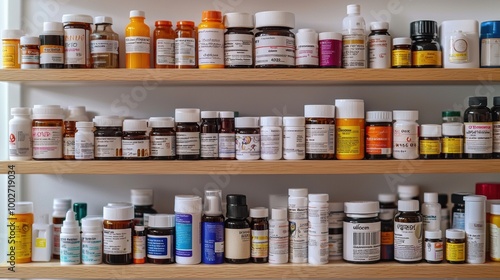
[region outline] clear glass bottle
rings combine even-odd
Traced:
[[[119,36],[112,28],[113,21],[111,17],[103,16],[98,16],[94,18],[95,31],[90,35],[90,50],[92,57],[92,68],[119,68]]]

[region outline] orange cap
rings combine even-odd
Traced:
[[[192,21],[178,21],[176,25],[177,25],[177,27],[183,26],[194,27],[195,25],[196,24]]]
[[[221,11],[210,10],[206,10],[202,12],[202,21],[215,21],[222,22],[222,15]]]
[[[155,21],[155,26],[172,26],[172,22],[167,20],[159,20]]]

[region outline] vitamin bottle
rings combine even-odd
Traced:
[[[368,37],[369,61],[369,68],[391,68],[391,37],[388,32],[389,26],[389,22],[372,22],[370,25],[371,32]]]
[[[250,243],[251,232],[250,225],[247,219],[249,214],[245,195],[237,194],[230,194],[226,195],[227,209],[226,213],[227,218],[224,223],[225,231],[224,254],[225,262],[230,263],[249,263],[251,256],[251,241]]]
[[[328,160],[335,159],[335,105],[304,105],[304,113],[306,124],[306,159],[311,160]]]
[[[324,264],[328,263],[329,256],[328,245],[328,220],[329,206],[328,204],[329,194],[309,194],[308,197],[309,202],[308,205],[308,221],[309,225],[308,232],[308,264]]]
[[[343,256],[343,221],[345,217],[344,210],[344,203],[340,202],[329,202],[328,227],[328,244],[329,260],[341,260]]]
[[[9,160],[30,160],[33,158],[32,143],[32,130],[31,109],[26,107],[15,107],[10,110],[13,117],[9,122]]]
[[[254,28],[254,24],[252,15],[245,13],[226,13],[224,16],[224,25],[227,29],[224,35],[224,46],[225,68],[252,68],[254,65],[254,35],[252,31]]]
[[[419,147],[418,130],[419,126],[417,122],[418,118],[418,111],[410,111],[395,110],[393,113],[394,122],[393,127],[394,127],[393,140],[393,157],[396,159],[415,159],[419,158]]]
[[[381,223],[378,217],[379,209],[379,203],[376,201],[357,201],[355,202],[346,202],[344,205],[344,211],[346,215],[343,225],[344,229],[343,231],[344,241],[343,259],[348,262],[355,263],[374,263],[380,261],[380,250]]]
[[[365,150],[364,145],[365,132],[364,109],[364,101],[360,99],[335,99],[336,115],[335,121],[336,133],[336,158],[340,160],[345,159],[363,159]]]
[[[141,225],[148,226],[148,222],[145,214],[156,214],[157,212],[153,207],[154,198],[154,194],[153,189],[131,189],[131,201],[134,208],[134,225]]]
[[[94,126],[93,122],[80,122],[79,120],[76,124],[76,128],[77,130],[75,134],[75,159],[80,160],[90,160],[94,159],[94,134],[93,132]]]
[[[442,152],[441,156],[445,159],[461,159],[463,156],[464,145],[463,126],[462,122],[457,122],[453,123],[442,123]]]
[[[267,263],[269,259],[268,257],[269,253],[269,232],[268,213],[268,209],[264,207],[258,207],[254,208],[250,208],[250,213],[251,221],[250,225],[251,231],[251,261],[254,263]]]
[[[419,204],[418,200],[398,200],[398,212],[394,219],[394,259],[399,262],[408,263],[420,262],[422,260],[423,246],[423,230],[422,223],[423,219],[421,214],[419,212]]]
[[[205,190],[204,205],[204,213],[202,217],[202,229],[201,227],[202,243],[201,252],[202,258],[202,263],[207,264],[220,264],[224,262],[224,217],[222,213],[222,190]]]
[[[490,229],[490,259],[493,261],[500,261],[500,204],[491,204],[490,213],[491,213],[490,224],[489,223]]]
[[[271,211],[271,220],[269,220],[269,264],[282,264],[288,262],[288,254],[289,238],[288,234],[289,228],[289,224],[287,218],[287,208],[273,208]]]
[[[19,69],[21,64],[20,43],[20,39],[23,35],[23,31],[16,29],[7,29],[2,31],[1,37],[2,39],[2,69]]]
[[[146,256],[147,248],[147,235],[146,231],[145,226],[141,225],[135,225],[134,227],[132,241],[132,253],[133,263],[136,264],[142,264],[146,263],[147,255]],[[154,215],[151,215],[151,222],[154,218]],[[156,249],[152,249],[153,251]],[[152,254],[154,255],[154,251]]]
[[[95,145],[94,156],[96,160],[122,160],[122,139],[123,135],[122,126],[123,121],[120,117],[116,116],[96,116],[93,120],[95,126],[94,137]]]
[[[127,119],[123,121],[123,126],[122,149],[123,159],[128,160],[143,160],[149,158],[149,147],[150,145],[149,140],[149,136],[146,131],[148,129],[146,120],[139,120]]]
[[[493,105],[494,105],[491,109],[492,118],[493,124],[493,152],[492,157],[495,158],[500,158],[500,96],[497,96],[493,98]]]
[[[101,217],[86,217],[81,220],[81,227],[82,231],[81,235],[82,255],[81,253],[82,260],[82,264],[98,264],[102,263],[102,242],[103,244],[102,235],[102,229],[103,225]]]
[[[84,106],[68,106],[69,115],[64,121],[63,147],[63,155],[64,159],[71,159],[69,160],[75,159],[75,144],[76,122],[79,121],[88,121],[88,117],[86,115],[86,111]]]
[[[486,21],[481,23],[480,33],[481,49],[481,64],[480,64],[482,68],[496,68],[500,67],[500,59],[498,49],[498,40],[500,37],[500,21]]]
[[[60,69],[64,68],[64,37],[63,24],[60,22],[43,22],[43,33],[39,36],[40,40],[40,68],[45,69]]]
[[[411,38],[405,37],[401,37],[397,38],[394,38],[393,41],[392,56],[392,60],[391,64],[392,68],[410,68],[412,65],[412,42]]]
[[[465,221],[466,243],[466,262],[473,264],[480,264],[485,262],[486,250],[486,196],[478,195],[464,196],[465,206]]]
[[[12,210],[11,206],[7,220],[7,228],[10,233],[10,237],[9,240],[14,240],[14,246],[10,245],[9,247],[8,260],[17,263],[27,263],[32,261],[32,227],[34,222],[33,207],[33,202],[16,202]]]
[[[150,117],[149,120],[149,125],[152,129],[149,135],[150,139],[150,150],[151,154],[150,159],[157,160],[174,160],[176,156],[175,133],[175,125],[174,118],[168,117]]]
[[[222,19],[222,12],[207,10],[202,12],[202,18],[201,22],[198,26],[198,65],[200,69],[224,68],[224,34],[225,28]]]
[[[53,238],[52,257],[55,259],[60,259],[60,238],[61,228],[66,216],[66,212],[71,209],[72,202],[71,199],[57,198],[53,198],[53,211],[52,215],[53,233]]]
[[[145,11],[133,10],[130,13],[130,23],[126,26],[125,33],[125,42],[126,64],[126,68],[150,68],[150,28],[145,22]]]
[[[259,122],[259,117],[235,117],[236,147],[236,159],[241,160],[258,160],[260,157],[261,144]]]
[[[448,208],[447,209],[448,199],[448,194],[440,194],[442,193],[438,194],[438,203],[439,203],[441,207],[441,212],[440,210],[441,216],[441,223],[440,228],[442,232],[443,236],[443,238],[445,237],[446,229],[450,228],[450,212]]]
[[[92,68],[119,68],[119,36],[112,28],[113,21],[111,17],[103,16],[98,16],[94,18],[95,29],[90,38],[90,49],[92,57]]]
[[[396,194],[378,194],[379,205],[380,211],[379,218],[381,222],[381,246],[380,251],[381,253],[380,260],[385,261],[390,261],[394,260],[394,218],[397,211],[396,198]]]
[[[419,186],[415,185],[398,185],[397,190],[399,200],[419,200]]]
[[[442,122],[445,123],[451,123],[462,122],[462,120],[461,113],[458,111],[443,111],[442,114]]]
[[[63,158],[62,147],[62,142],[63,110],[57,105],[35,105],[33,109],[32,135],[33,147],[33,159],[38,160],[44,160],[61,159]]]
[[[299,29],[296,35],[296,56],[295,63],[296,67],[301,68],[317,68],[319,64],[319,54],[318,37],[318,33],[313,29]]]
[[[81,263],[81,244],[80,227],[78,222],[76,219],[74,210],[69,210],[66,214],[66,218],[63,223],[61,230],[60,239],[60,265],[75,265]]]
[[[365,139],[365,159],[388,159],[392,158],[393,137],[392,116],[392,111],[367,111],[366,114]]]
[[[198,124],[200,121],[200,110],[192,108],[184,108],[182,109],[175,109],[176,133],[176,151],[177,159],[182,160],[196,160],[200,159],[200,128]]]
[[[433,231],[440,230],[441,224],[441,206],[438,202],[438,194],[436,193],[424,192],[424,202],[421,209],[423,220],[423,231]]]
[[[412,42],[412,67],[417,68],[442,68],[442,57],[441,46],[437,40],[438,32],[438,26],[437,22],[428,20],[412,21],[410,25],[410,30]]]
[[[109,205],[103,207],[103,259],[105,264],[131,264],[133,260],[132,247],[132,232],[134,225],[134,210],[132,206],[107,206]]]
[[[90,40],[91,28],[93,21],[92,17],[88,15],[76,14],[63,14],[62,19],[64,30],[64,40],[65,46],[64,50],[65,54],[64,58],[65,68],[91,68]]]
[[[218,159],[218,155],[219,149],[218,145],[219,143],[218,135],[219,125],[219,111],[201,111],[202,122],[200,126],[200,159],[214,160]]]
[[[175,222],[175,215],[169,214],[155,214],[150,217],[147,233],[147,257],[148,263],[159,264],[169,264],[175,262],[174,250]]]
[[[441,125],[433,124],[423,124],[420,126],[419,149],[419,155],[420,159],[439,159],[441,156],[441,152],[442,148],[441,141],[442,134],[441,131]]]
[[[425,254],[425,258],[424,258],[427,263],[437,264],[442,262],[443,258],[443,247],[442,234],[441,230],[425,230],[425,239],[424,246]]]
[[[275,11],[264,11],[255,14],[255,26],[258,30],[255,36],[255,66],[258,68],[289,68],[295,66],[295,36],[291,30],[295,27],[295,15],[289,12]]]
[[[446,229],[446,249],[445,247],[446,254],[446,262],[453,264],[460,264],[465,263],[465,254],[466,248],[465,235],[465,231],[461,229]]]
[[[40,41],[39,37],[29,36],[22,36],[20,40],[21,54],[21,69],[38,69],[40,65]]]
[[[193,195],[176,195],[174,208],[175,214],[175,225],[176,231],[175,233],[178,238],[175,239],[175,261],[179,264],[199,264],[201,261],[201,228],[202,206],[202,201],[201,197]],[[182,236],[187,238],[179,238]]]
[[[343,67],[351,69],[360,68],[367,68],[367,48],[366,27],[364,18],[360,14],[360,5],[354,4],[347,6],[347,15],[343,20],[342,26],[343,28],[342,35],[343,33]]]
[[[45,214],[36,219],[32,227],[32,241],[31,239],[32,247],[32,261],[35,262],[39,261],[42,262],[49,262],[52,256],[53,238],[53,225],[49,223],[49,215]]]
[[[176,34],[172,27],[172,22],[165,20],[159,20],[155,22],[155,30],[153,31],[154,67],[157,68],[175,68],[175,42]]]
[[[451,228],[465,230],[465,204],[464,197],[470,195],[471,195],[471,193],[465,192],[458,192],[456,193],[452,193],[451,197],[451,201],[454,205],[452,209],[452,224]]]
[[[342,68],[342,34],[335,32],[321,32],[318,37],[319,39],[319,66],[322,68]]]
[[[236,136],[235,125],[234,112],[230,111],[222,111],[218,113],[220,118],[219,132],[218,139],[219,139],[218,148],[219,159],[228,160],[236,159],[236,144],[235,146]]]
[[[439,37],[442,49],[443,65],[444,68],[480,68],[480,51],[479,28],[478,21],[470,19],[472,20],[454,20],[444,21],[440,23],[439,32],[440,32]]]
[[[286,160],[300,160],[305,159],[305,144],[306,140],[305,123],[305,117],[283,117],[283,158]]]
[[[464,157],[471,159],[488,159],[492,157],[493,148],[492,150],[493,142],[492,137],[493,133],[492,122],[492,115],[490,110],[487,106],[487,97],[478,96],[469,97],[469,106],[464,113],[464,136],[465,134],[464,143]]]
[[[288,199],[288,215],[290,227],[289,234],[290,238],[289,243],[289,263],[308,263],[308,226],[309,228],[308,219],[308,190],[305,188],[290,188],[288,191],[289,198]]]
[[[261,153],[260,157],[264,160],[278,160],[282,158],[283,154],[283,138],[282,117],[260,117]]]
[[[195,26],[194,22],[190,21],[178,21],[176,25],[176,29],[175,31],[176,35],[175,42],[175,68],[197,68],[197,45],[196,34],[194,26]]]

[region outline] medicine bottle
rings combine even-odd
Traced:
[[[481,68],[496,68],[500,67],[500,59],[498,49],[498,40],[500,37],[500,21],[486,21],[481,23],[480,30],[480,42],[481,64],[480,62]]]
[[[198,67],[201,69],[224,68],[224,34],[225,28],[222,19],[222,15],[221,11],[206,10],[202,12],[202,18],[201,22],[198,26]]]
[[[255,26],[258,30],[255,36],[255,67],[260,68],[286,68],[295,67],[295,36],[291,30],[295,27],[295,15],[289,12],[275,11],[264,11],[255,14]]]
[[[133,260],[132,249],[132,232],[134,225],[134,210],[132,206],[103,206],[103,259],[105,264],[131,264]]]
[[[392,47],[391,44],[391,37],[388,32],[389,26],[389,22],[372,22],[370,25],[371,32],[368,37],[369,61],[369,68],[391,68],[391,51]]]
[[[132,247],[133,263],[136,264],[142,264],[146,263],[147,257],[147,235],[145,226],[141,225],[135,225],[133,231],[132,243],[133,249]]]
[[[235,125],[234,112],[230,111],[222,111],[218,113],[220,118],[219,133],[219,141],[218,146],[219,150],[218,155],[219,153],[219,159],[227,160],[231,160],[236,159],[236,147],[235,143],[236,139],[236,134]]]
[[[75,14],[63,14],[62,19],[64,30],[64,40],[65,46],[64,50],[65,54],[64,60],[65,68],[91,68],[90,38],[91,32],[91,26],[93,22],[93,18],[89,15]]]
[[[419,148],[420,147],[419,151],[420,159],[439,159],[441,156],[441,139],[442,135],[441,130],[441,125],[435,124],[422,124],[420,127]]]
[[[172,27],[172,22],[165,20],[159,20],[155,22],[155,30],[153,31],[154,67],[157,68],[175,68],[175,42],[176,34]]]
[[[62,149],[63,115],[63,110],[57,105],[34,105],[33,112],[32,132],[33,150],[33,159],[38,160],[45,160],[62,159],[63,157]]]
[[[295,63],[296,67],[301,68],[317,68],[319,65],[319,54],[318,37],[318,33],[313,29],[309,29],[305,28],[303,29],[299,29],[296,35],[296,58]]]
[[[33,154],[31,141],[32,137],[32,130],[31,109],[27,107],[17,107],[9,109],[13,118],[9,122],[9,160],[30,160],[33,158]]]
[[[72,202],[71,199],[59,198],[53,198],[53,210],[52,217],[53,231],[54,229],[53,236],[53,240],[52,257],[55,259],[60,259],[60,238],[61,228],[66,216],[66,212],[71,209]]]
[[[66,218],[63,223],[61,230],[60,239],[60,265],[76,265],[81,263],[81,244],[80,227],[78,222],[76,219],[74,210],[69,209],[66,214]]]
[[[227,217],[224,223],[225,227],[225,233],[224,252],[225,262],[239,264],[249,262],[251,257],[251,230],[250,225],[247,219],[249,215],[248,208],[246,202],[246,196],[239,194],[230,194],[226,195],[227,209],[226,213]]]
[[[419,186],[417,185],[398,185],[397,190],[399,200],[419,200]]]
[[[2,31],[1,37],[2,39],[2,69],[19,69],[21,66],[21,60],[20,39],[23,35],[23,31],[16,29],[7,29]]]
[[[305,122],[305,117],[292,117],[283,117],[283,159],[288,160],[301,160],[305,159],[305,145],[306,141]]]
[[[220,264],[224,262],[224,217],[222,213],[222,190],[205,190],[204,205],[204,212],[202,218],[201,234],[202,244],[202,263],[207,264]]]
[[[201,197],[193,195],[176,195],[174,208],[175,214],[175,226],[176,230],[175,233],[177,237],[175,240],[175,261],[179,264],[199,264],[201,261],[201,228],[202,206],[202,201]]]
[[[393,132],[392,121],[392,111],[367,111],[366,114],[365,139],[365,159],[388,159],[392,158],[393,137],[392,136]]]
[[[14,240],[9,247],[8,261],[12,261],[15,263],[26,263],[31,262],[32,252],[32,226],[34,222],[33,207],[33,202],[18,201],[20,202],[15,202],[15,206],[9,206],[9,214],[7,220],[7,228],[10,233],[11,238],[8,240]]]
[[[309,225],[307,239],[308,237],[308,263],[315,265],[328,263],[329,256],[328,247],[328,221],[329,207],[328,202],[329,198],[329,194],[308,194],[308,221]]]
[[[466,248],[466,262],[472,264],[480,264],[485,263],[486,257],[486,196],[480,195],[470,195],[464,197],[465,205],[465,216]]]
[[[196,160],[200,159],[200,128],[198,124],[200,121],[200,110],[193,108],[183,108],[181,109],[175,109],[176,133],[176,151],[177,159],[182,160]]]
[[[328,160],[335,159],[335,105],[304,105],[304,113],[306,124],[306,160]]]
[[[355,263],[374,263],[380,261],[380,247],[381,223],[378,217],[379,209],[379,203],[376,201],[356,201],[352,202],[345,202],[344,207],[344,211],[346,215],[344,219],[343,228],[344,241],[343,248],[343,259],[348,262]],[[361,236],[363,236],[362,240],[357,239]]]
[[[493,97],[493,105],[494,105],[491,109],[492,118],[493,126],[493,152],[492,157],[495,158],[500,158],[500,96],[495,96],[497,97]]]
[[[257,160],[260,158],[261,150],[260,127],[259,126],[259,117],[235,117],[236,147],[236,159],[241,160]]]
[[[342,24],[343,44],[343,67],[351,69],[360,68],[367,68],[368,65],[367,60],[367,56],[368,52],[367,49],[366,26],[364,18],[360,14],[360,5],[356,4],[347,5],[347,15],[343,20]]]
[[[149,149],[150,143],[149,136],[146,132],[148,128],[146,120],[139,120],[127,119],[123,121],[123,126],[122,149],[123,159],[128,160],[144,160],[148,159],[150,154]]]
[[[394,259],[399,262],[406,263],[413,263],[422,261],[423,245],[423,220],[422,216],[419,212],[419,200],[398,200],[398,212],[394,219]]]
[[[40,51],[39,49],[40,45],[40,41],[39,37],[29,36],[22,36],[20,40],[21,54],[21,69],[39,69],[40,63]]]
[[[273,208],[271,211],[271,218],[269,221],[269,264],[280,264],[287,263],[289,256],[288,257],[289,237],[288,233],[289,231],[289,225],[287,217],[287,208]]]
[[[150,148],[151,154],[150,159],[155,160],[173,160],[176,158],[175,131],[175,125],[174,118],[168,117],[150,117],[149,120],[149,125],[152,129],[149,135],[150,137]]]
[[[446,246],[445,250],[446,252],[446,262],[453,264],[460,264],[465,263],[466,242],[465,239],[465,231],[461,229],[446,229]]]
[[[438,34],[438,26],[437,22],[429,20],[422,20],[411,22],[410,26],[410,30],[412,42],[412,67],[417,68],[442,68],[442,53],[440,44],[437,40]]]
[[[92,58],[92,68],[119,68],[119,36],[112,28],[113,21],[111,17],[103,16],[98,16],[94,18],[95,29],[90,38],[90,47]]]
[[[175,68],[197,68],[197,64],[198,60],[197,55],[197,38],[194,26],[195,26],[194,21],[178,21],[176,25],[176,29],[175,31],[176,35],[175,42]]]
[[[434,230],[430,231],[425,229],[425,243],[424,247],[425,253],[425,261],[428,263],[437,264],[442,262],[443,258],[443,254],[444,248],[442,238],[442,234],[441,230]]]
[[[336,132],[335,136],[336,138],[335,142],[336,148],[336,158],[340,160],[349,159],[363,159],[365,150],[364,144],[365,132],[364,107],[364,101],[360,99],[335,99],[336,114],[335,123]]]
[[[378,195],[379,205],[380,209],[379,218],[381,222],[381,261],[390,261],[394,260],[394,218],[397,211],[396,198],[396,194],[387,193]]]
[[[308,263],[308,230],[309,226],[308,219],[308,188],[290,188],[288,191],[289,198],[288,199],[288,215],[290,227],[289,232],[289,263]]]
[[[126,26],[125,33],[125,38],[126,68],[130,69],[141,68],[150,68],[150,30],[149,26],[145,22],[145,11],[133,10],[130,13],[130,23]]]
[[[283,138],[282,117],[267,116],[260,118],[260,123],[261,127],[260,131],[261,137],[261,153],[260,157],[264,160],[278,160],[282,158],[283,154]]]
[[[94,126],[93,122],[82,122],[78,121],[76,124],[75,142],[75,159],[80,160],[90,160],[94,159],[94,134],[93,132]]]
[[[88,117],[86,115],[86,110],[84,106],[68,106],[69,115],[64,121],[63,147],[63,155],[64,159],[75,159],[75,144],[76,122],[79,121],[88,121]]]
[[[219,155],[218,156],[219,148],[218,146],[219,142],[218,136],[219,126],[219,111],[201,111],[202,122],[200,126],[200,159],[213,160],[218,159]]]
[[[481,96],[473,96],[469,98],[469,106],[464,113],[464,158],[473,159],[487,159],[492,158],[493,146],[493,132],[492,115],[490,110],[487,106],[487,97]]]
[[[443,111],[442,114],[442,122],[445,123],[450,123],[462,122],[461,113],[458,111]]]
[[[500,204],[491,204],[490,213],[491,213],[489,226],[490,228],[490,259],[493,261],[500,261]]]
[[[268,209],[264,207],[258,207],[254,208],[250,208],[250,213],[251,221],[250,225],[251,231],[251,261],[254,263],[267,263],[269,259],[268,260],[269,250],[269,232],[268,213]]]
[[[411,38],[405,37],[399,37],[393,39],[392,58],[392,63],[391,61],[392,68],[410,68],[412,65],[412,42]]]
[[[418,130],[419,126],[417,122],[418,118],[418,111],[412,111],[395,110],[393,113],[394,122],[393,126],[394,130],[393,137],[393,157],[396,159],[415,159],[419,158],[419,145]]]
[[[254,29],[254,24],[252,15],[245,13],[226,13],[224,16],[224,25],[227,29],[224,35],[224,46],[225,68],[253,68],[254,64],[254,34],[252,30]]]
[[[153,189],[131,189],[131,201],[134,208],[134,225],[145,225],[147,228],[148,224],[145,218],[145,214],[156,214],[157,212],[153,207],[154,198],[154,194]]]
[[[440,230],[441,226],[441,206],[438,202],[438,193],[426,192],[424,194],[424,201],[421,206],[421,212],[423,219],[423,225],[424,231],[433,231]]]
[[[344,210],[344,202],[329,202],[328,227],[328,244],[329,260],[341,260],[343,256],[343,221],[345,217]]]
[[[103,226],[103,222],[101,217],[86,217],[81,220],[81,226],[82,234],[81,232],[82,254],[81,253],[82,260],[82,264],[102,264],[102,245],[103,241],[102,236]]]
[[[342,68],[342,34],[335,32],[321,32],[318,37],[319,39],[319,66],[322,68]]]
[[[454,204],[452,210],[452,224],[451,228],[465,230],[465,203],[463,198],[466,196],[471,195],[471,193],[465,192],[458,192],[456,193],[452,193],[451,198],[451,202]]]
[[[123,134],[122,127],[123,121],[120,117],[116,116],[96,116],[93,120],[95,127],[94,135],[95,143],[95,147],[94,156],[96,160],[122,160],[122,140]]]
[[[64,46],[65,48],[64,39],[63,24],[60,22],[43,22],[43,33],[39,36],[40,40],[40,68],[45,69],[60,69],[64,68]]]
[[[463,156],[464,145],[463,126],[462,122],[457,122],[453,123],[443,123],[442,126],[442,158],[447,159],[461,159]]]
[[[31,241],[32,245],[32,255],[31,260],[34,262],[50,262],[52,257],[53,239],[53,225],[49,223],[49,214],[44,214],[39,216],[35,220],[35,222],[32,226],[32,237]]]
[[[174,250],[175,222],[175,215],[169,214],[157,214],[155,215],[151,215],[150,218],[147,233],[147,257],[148,263],[159,264],[169,264],[175,262]]]

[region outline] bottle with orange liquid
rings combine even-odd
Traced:
[[[225,28],[222,22],[222,13],[219,11],[213,11],[209,10],[207,11],[203,11],[202,16],[202,21],[198,27],[198,64],[200,69],[220,68],[224,68],[224,36]]]
[[[135,68],[150,68],[150,30],[149,26],[145,22],[145,11],[133,10],[130,13],[130,22],[127,26],[125,32],[126,61],[126,68],[132,69]]]

